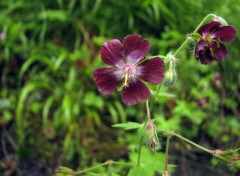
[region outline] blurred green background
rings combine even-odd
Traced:
[[[132,121],[142,123],[146,117],[144,103],[128,107],[121,102],[119,92],[106,96],[99,94],[92,76],[93,70],[103,65],[99,55],[102,43],[110,39],[117,38],[121,40],[128,34],[140,34],[151,42],[152,46],[151,55],[165,55],[171,51],[175,51],[207,14],[213,13],[226,19],[228,23],[239,29],[240,25],[239,20],[240,1],[236,0],[178,0],[51,0],[1,0],[0,5],[0,150],[0,175],[48,176],[56,174],[56,168],[60,165],[65,165],[74,169],[89,167],[93,164],[103,162],[109,159],[131,161],[134,157],[138,148],[139,138],[135,131],[126,132],[110,127],[114,124]],[[153,109],[152,114],[158,124],[158,129],[172,129],[198,143],[212,149],[218,148],[223,150],[240,146],[240,71],[239,32],[234,42],[226,44],[229,54],[225,62],[202,65],[193,58],[194,43],[179,55],[177,65],[178,81],[166,91],[176,97],[161,97]],[[170,163],[177,165],[174,175],[235,175],[240,174],[237,168],[232,169],[220,163],[207,154],[202,153],[188,145],[174,138],[170,145]],[[108,175],[127,175],[127,169],[119,166],[108,169],[102,168],[95,173],[108,173]],[[151,166],[162,161],[146,150],[142,160],[148,160]],[[156,166],[148,175],[158,171]],[[166,140],[162,139],[163,147]]]

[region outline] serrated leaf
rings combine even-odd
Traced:
[[[135,167],[131,169],[130,170],[128,174],[128,176],[146,176],[147,174],[145,170],[143,168],[139,167]]]
[[[124,128],[124,130],[128,130],[137,129],[143,126],[142,125],[142,124],[135,122],[129,122],[125,123],[121,123],[113,125],[111,126],[113,127],[120,128]]]

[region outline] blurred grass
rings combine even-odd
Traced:
[[[138,110],[144,108],[143,103],[133,107],[126,107],[120,100],[119,92],[106,96],[99,94],[92,79],[92,71],[103,64],[100,59],[99,52],[102,43],[113,38],[122,39],[126,34],[138,33],[151,42],[152,46],[151,55],[165,54],[176,49],[184,40],[186,35],[190,33],[207,14],[214,13],[225,18],[232,25],[239,29],[240,25],[238,21],[239,17],[240,2],[236,0],[204,0],[200,1],[184,0],[139,0],[125,1],[111,0],[107,1],[99,0],[75,0],[39,1],[9,0],[0,2],[0,33],[4,33],[6,37],[0,40],[0,117],[1,137],[8,147],[8,152],[13,154],[20,161],[26,157],[35,158],[41,157],[53,171],[58,164],[65,164],[75,167],[85,167],[97,161],[103,161],[110,158],[125,158],[135,152],[126,149],[137,145],[138,139],[133,137],[137,134],[123,134],[115,129],[111,129],[111,124],[130,121],[142,122],[145,118],[145,112]],[[217,148],[221,146],[228,147],[239,146],[240,113],[239,108],[240,95],[239,50],[239,33],[237,39],[232,43],[227,44],[229,52],[228,58],[223,63],[214,63],[208,66],[201,65],[193,59],[193,46],[182,52],[177,63],[178,79],[176,84],[168,90],[171,94],[175,94],[177,98],[160,98],[153,113],[164,129],[176,129],[186,136],[197,140],[203,138],[212,146]],[[214,86],[214,77],[217,73],[222,74],[221,87]],[[209,102],[202,107],[198,106],[197,101],[208,97]],[[17,148],[14,148],[7,138],[7,134],[11,136]],[[124,136],[131,139],[127,145]],[[1,150],[0,159],[5,157]]]

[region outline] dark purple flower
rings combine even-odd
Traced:
[[[203,64],[208,64],[215,60],[217,62],[221,61],[225,59],[228,53],[226,48],[222,43],[222,41],[230,42],[235,39],[236,35],[236,29],[232,26],[221,26],[221,22],[213,21],[206,24],[199,29],[198,32],[201,36],[201,38],[199,39],[195,48],[195,58],[201,62]]]
[[[142,40],[142,37],[139,35],[129,35],[124,38],[123,45],[119,40],[115,39],[109,41],[104,43],[101,52],[101,58],[103,62],[111,66],[112,67],[105,67],[99,68],[94,71],[94,80],[96,83],[99,91],[104,94],[110,94],[117,88],[120,83],[122,83],[122,100],[125,104],[132,105],[145,100],[150,96],[150,92],[147,86],[143,82],[148,82],[152,84],[158,84],[163,81],[164,75],[164,62],[158,57],[148,60],[144,59],[150,50],[152,45],[146,40]]]

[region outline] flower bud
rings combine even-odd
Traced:
[[[71,169],[67,167],[61,166],[59,167],[59,171],[58,175],[60,176],[64,175],[65,176],[70,176],[74,174],[74,171]]]
[[[163,83],[165,87],[168,87],[175,83],[177,79],[177,75],[175,70],[170,69],[166,71],[165,74],[164,80]]]
[[[213,19],[213,21],[216,21],[221,23],[223,27],[224,26],[227,26],[228,25],[226,20],[223,18],[219,16],[215,16]]]
[[[163,172],[163,176],[170,176],[170,171],[168,170],[164,170]]]
[[[155,125],[151,122],[148,122],[146,125],[145,134],[146,138],[146,142],[147,146],[148,146],[154,149],[157,147],[155,146],[159,146],[159,142],[157,136],[156,129]]]
[[[149,138],[153,138],[155,134],[155,126],[152,122],[148,122],[146,125],[146,134]]]
[[[239,165],[240,163],[240,148],[233,150],[230,149],[230,150],[223,151],[218,149],[213,152],[213,155],[219,159],[221,159],[224,163],[234,165]]]

